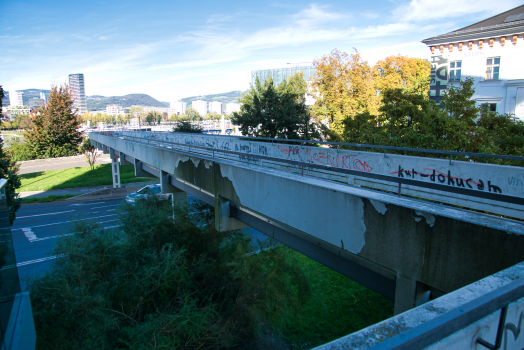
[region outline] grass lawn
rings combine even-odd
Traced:
[[[287,250],[288,257],[297,261],[297,266],[304,271],[310,281],[311,289],[311,295],[303,307],[300,317],[288,320],[287,325],[283,331],[283,336],[294,349],[309,349],[339,338],[384,320],[393,316],[393,301],[361,285],[301,254],[287,247],[277,248]]]
[[[89,166],[33,173],[19,175],[22,185],[16,192],[39,191],[84,187],[112,185],[111,164],[102,164],[100,165],[95,165],[95,169],[91,170]],[[152,178],[138,178],[134,176],[134,165],[126,165],[120,167],[121,184],[148,181],[152,180]]]

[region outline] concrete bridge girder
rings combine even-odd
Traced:
[[[424,298],[428,291],[448,293],[524,260],[524,229],[522,223],[420,201],[348,186],[313,178],[245,164],[179,153],[153,146],[97,135],[99,141],[135,158],[135,169],[143,169],[143,164],[138,159],[145,160],[169,177],[163,181],[181,190],[190,193],[215,206],[216,227],[224,230],[235,226],[234,216],[248,224],[249,219],[239,214],[238,207],[257,213],[262,219],[284,225],[292,229],[278,228],[292,236],[280,240],[297,240],[301,242],[292,247],[300,251],[313,251],[311,245],[332,253],[327,259],[317,252],[317,259],[328,266],[336,260],[333,255],[345,258],[336,264],[357,264],[353,271],[345,270],[346,275],[389,297],[394,294],[396,314],[414,307],[418,298]],[[377,276],[369,281],[359,276],[359,268]],[[389,287],[381,289],[379,284],[391,281]],[[381,283],[379,276],[386,278]]]

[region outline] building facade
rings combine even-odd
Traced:
[[[202,100],[195,100],[197,101],[192,101],[192,108],[193,108],[198,111],[198,113],[202,116],[206,115],[208,112],[207,106],[207,102]]]
[[[186,110],[187,106],[187,103],[185,102],[180,101],[170,102],[170,107],[177,115],[184,114]]]
[[[11,91],[10,90],[9,95],[10,106],[24,106],[23,99],[23,93],[20,91]]]
[[[74,101],[73,108],[78,109],[77,114],[81,115],[87,112],[87,108],[84,81],[84,75],[80,73],[75,74],[69,74],[69,86],[72,90]]]
[[[218,114],[222,114],[222,103],[217,101],[212,101],[214,102],[209,102],[209,113],[214,112]]]
[[[431,70],[430,99],[439,104],[446,90],[450,88],[459,86],[460,81],[468,77],[473,78],[475,91],[473,98],[478,104],[497,112],[513,114],[524,121],[524,5],[458,30],[421,41],[430,47],[431,53]]]
[[[110,105],[106,106],[106,114],[111,115],[124,115],[125,113],[125,109],[119,105]]]
[[[236,103],[228,103],[227,102],[225,110],[226,109],[225,113],[228,114],[230,114],[234,112],[239,112],[240,110],[240,104]]]
[[[267,78],[272,77],[274,85],[277,86],[285,79],[289,79],[289,77],[298,72],[302,72],[303,76],[306,81],[313,77],[315,73],[315,66],[305,66],[301,67],[297,66],[297,67],[282,68],[251,71],[251,85],[254,85],[257,76],[262,84]]]

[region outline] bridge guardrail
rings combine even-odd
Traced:
[[[294,146],[287,144],[271,144],[252,141],[252,138],[224,136],[205,136],[198,134],[122,132],[101,132],[107,136],[123,138],[135,142],[154,144],[159,147],[197,152],[216,158],[224,158],[262,165],[263,160],[271,166],[298,173],[342,181],[347,177],[347,182],[354,185],[404,194],[431,200],[437,200],[444,203],[464,206],[524,219],[524,168],[456,161],[451,162],[444,159],[415,157],[398,155],[303,146]],[[507,175],[508,186],[501,186],[494,180],[485,179],[473,180],[471,167],[476,167],[473,171],[484,169],[500,181]],[[417,151],[456,155],[486,156],[483,154],[414,149]],[[487,155],[505,159],[524,160],[524,157]],[[413,150],[387,146],[372,146],[383,149],[392,149]],[[278,158],[268,150],[270,144],[279,155]],[[284,140],[305,143],[316,143],[316,141],[292,140]],[[420,165],[421,161],[430,163],[430,168]],[[478,203],[471,202],[474,197],[485,201]],[[397,170],[389,163],[399,162]],[[414,165],[410,169],[401,162]],[[447,175],[442,165],[448,165]],[[507,195],[503,191],[518,195]],[[338,143],[338,145],[358,145]],[[415,170],[415,166],[425,168]],[[379,167],[378,173],[372,170]],[[325,143],[333,146],[337,143]],[[367,148],[372,145],[360,145]],[[451,171],[456,172],[456,176],[452,175]],[[422,180],[415,180],[418,175]]]

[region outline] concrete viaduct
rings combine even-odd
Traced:
[[[524,219],[524,168],[390,154],[321,147],[215,135],[122,131],[118,132],[91,132],[89,136],[94,146],[111,155],[115,188],[120,186],[119,165],[134,164],[136,176],[152,175],[159,178],[163,192],[174,193],[175,201],[186,202],[188,193],[215,207],[215,226],[222,231],[250,226],[342,274],[395,301],[395,315],[524,261],[524,222],[510,218]]]

